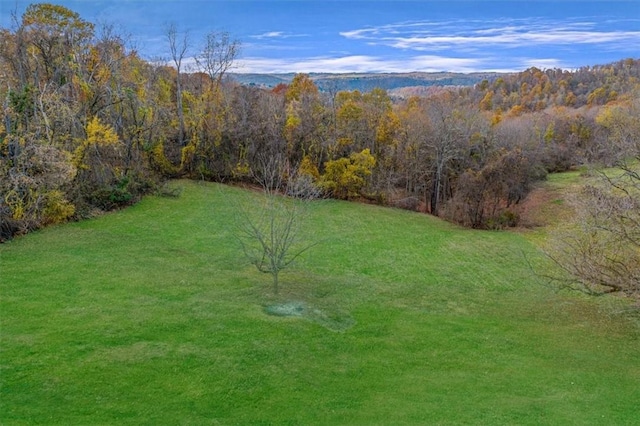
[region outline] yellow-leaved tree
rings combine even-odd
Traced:
[[[86,138],[82,139],[73,154],[75,166],[79,169],[76,179],[77,185],[82,188],[85,200],[91,205],[108,210],[127,204],[133,198],[128,188],[129,180],[125,171],[125,160],[123,150],[123,144],[113,127],[103,122],[95,115],[86,125]]]
[[[348,157],[343,157],[336,160],[328,161],[325,165],[325,172],[321,179],[320,184],[321,188],[332,196],[341,199],[351,199],[363,195],[363,191],[367,183],[367,179],[371,174],[376,162],[375,157],[371,154],[369,149],[365,149],[360,152],[353,153]]]

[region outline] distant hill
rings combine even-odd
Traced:
[[[453,86],[472,86],[486,79],[490,81],[498,77],[500,73],[472,73],[468,74],[445,72],[431,73],[414,72],[410,73],[349,73],[341,74],[319,73],[310,73],[310,77],[322,91],[330,91],[357,90],[365,92],[378,87],[388,91],[410,87]],[[282,83],[287,84],[291,82],[296,73],[276,74],[247,74],[233,73],[229,77],[243,85],[263,87],[274,87]]]

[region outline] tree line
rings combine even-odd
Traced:
[[[282,179],[286,182],[288,176],[303,176],[328,197],[380,203],[425,212],[474,228],[497,228],[516,225],[519,220],[514,208],[548,172],[566,170],[585,163],[613,164],[625,153],[610,142],[619,134],[619,123],[636,120],[640,75],[640,59],[626,59],[610,65],[584,68],[575,71],[530,69],[470,87],[434,89],[429,95],[394,100],[385,90],[375,89],[368,92],[320,90],[308,75],[298,73],[290,84],[269,89],[237,85],[226,74],[239,52],[239,44],[227,33],[213,31],[198,43],[172,25],[165,28],[167,62],[147,62],[109,25],[96,26],[65,7],[48,4],[31,4],[21,17],[14,17],[14,26],[0,29],[0,71],[2,79],[3,124],[0,129],[0,241],[53,223],[79,219],[131,204],[169,178],[190,178],[232,183],[257,183],[267,158],[283,158]],[[195,57],[197,68],[186,69],[186,58]]]

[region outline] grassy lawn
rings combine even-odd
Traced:
[[[179,182],[186,189],[179,199],[151,197],[129,209],[92,220],[50,228],[0,246],[0,423],[4,425],[29,424],[292,424],[361,425],[384,424],[638,424],[640,401],[640,329],[625,313],[625,302],[614,299],[591,299],[574,294],[556,293],[532,273],[526,259],[545,267],[533,243],[518,233],[469,231],[417,213],[328,200],[314,204],[309,219],[309,237],[322,242],[282,275],[282,292],[276,297],[270,293],[270,277],[260,274],[244,261],[232,234],[235,204],[254,195],[221,185]],[[305,316],[282,317],[265,314],[265,306],[294,301],[305,307]]]

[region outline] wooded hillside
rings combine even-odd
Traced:
[[[87,217],[135,202],[141,195],[156,190],[164,179],[180,177],[226,182],[254,182],[265,158],[281,156],[292,170],[307,175],[327,196],[370,201],[428,212],[469,226],[481,228],[516,225],[518,218],[513,207],[526,197],[533,183],[552,171],[560,171],[586,163],[610,164],[631,153],[611,144],[611,137],[618,137],[623,123],[639,121],[640,59],[625,59],[616,63],[574,70],[529,70],[484,81],[473,87],[434,90],[428,95],[394,101],[384,89],[374,89],[369,92],[320,90],[308,75],[296,75],[291,82],[268,89],[240,85],[224,78],[237,53],[237,43],[225,33],[210,33],[200,46],[199,73],[180,70],[179,33],[167,31],[167,65],[150,63],[142,59],[111,26],[97,26],[62,6],[38,4],[29,7],[13,28],[0,29],[0,98],[4,104],[0,129],[0,241],[52,223]],[[637,140],[640,135],[632,132],[626,137]]]

